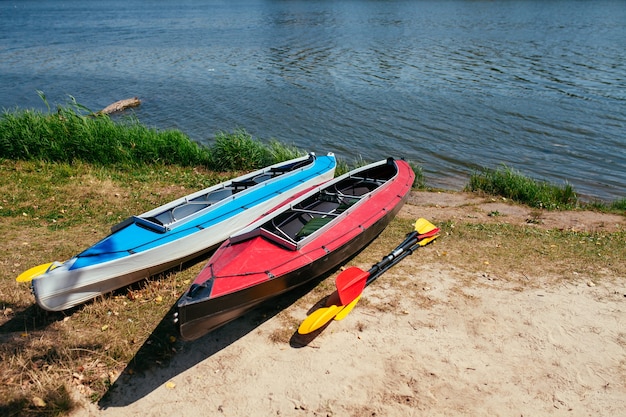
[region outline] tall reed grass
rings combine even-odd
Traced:
[[[188,166],[203,166],[216,171],[251,170],[304,155],[304,152],[273,140],[268,145],[256,140],[244,130],[237,130],[231,133],[219,132],[212,147],[200,145],[178,130],[168,130],[160,131],[143,125],[135,117],[128,117],[120,121],[114,121],[107,115],[95,114],[79,104],[72,98],[70,104],[56,107],[56,112],[44,112],[33,110],[4,111],[0,118],[0,158],[16,160],[38,160],[69,163],[81,161],[98,165],[137,166],[147,164],[158,164]],[[44,102],[46,97],[40,93]]]
[[[485,168],[472,174],[465,190],[472,191],[479,191],[508,198],[532,207],[550,209],[568,209],[575,208],[578,203],[578,198],[571,184],[566,184],[562,187],[543,181],[536,180],[525,176],[506,166],[496,169],[489,169]]]
[[[95,113],[81,105],[72,97],[66,106],[57,106],[55,112],[51,111],[44,94],[38,93],[48,108],[48,112],[29,110],[4,111],[0,118],[0,158],[15,160],[38,160],[71,164],[78,161],[105,166],[135,167],[150,164],[189,166],[202,166],[218,172],[253,170],[301,156],[306,152],[271,139],[267,144],[254,139],[249,133],[240,128],[232,132],[218,132],[211,147],[200,145],[178,130],[159,131],[141,124],[135,117],[128,117],[119,121],[112,120],[109,116]],[[366,165],[367,161],[360,158],[350,165],[344,161],[338,160],[337,175],[345,173],[356,167]],[[411,164],[416,174],[414,188],[426,188],[421,166]]]
[[[248,170],[259,168],[283,161],[295,158],[306,154],[294,147],[289,147],[273,140],[267,145],[255,140],[251,135],[244,130],[238,129],[231,133],[223,132],[218,132],[215,138],[215,142],[210,151],[210,168],[219,171]]]
[[[195,165],[206,165],[209,160],[209,150],[194,143],[181,132],[174,130],[159,131],[146,127],[133,118],[126,119],[122,122],[115,122],[106,115],[85,115],[70,107],[59,107],[56,113],[46,114],[32,110],[5,112],[0,119],[0,157],[10,159],[33,160],[37,159],[52,162],[73,162],[78,160],[90,163],[106,165],[134,165],[148,163],[180,164],[184,166]]]

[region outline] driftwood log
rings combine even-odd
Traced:
[[[136,97],[125,99],[111,104],[98,112],[97,114],[104,114],[108,115],[113,113],[122,111],[128,108],[136,107],[140,105],[141,101]]]

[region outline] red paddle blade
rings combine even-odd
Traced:
[[[362,293],[365,287],[367,279],[370,276],[368,272],[354,266],[348,268],[336,277],[336,285],[340,300],[342,305],[347,305]]]
[[[439,228],[435,228],[427,232],[421,234],[417,236],[418,240],[418,242],[424,239],[426,239],[435,236],[439,234],[440,230]]]

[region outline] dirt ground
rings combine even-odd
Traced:
[[[139,374],[121,374],[105,399],[96,405],[84,400],[72,416],[191,416],[195,415],[264,416],[626,416],[626,277],[615,277],[595,285],[582,275],[579,280],[555,281],[551,277],[531,276],[536,285],[521,288],[516,283],[481,277],[433,257],[425,264],[416,254],[403,261],[403,269],[387,273],[410,275],[401,285],[391,285],[392,278],[380,279],[345,320],[334,322],[322,330],[306,337],[298,335],[294,325],[307,316],[307,307],[293,302],[277,315],[250,314],[194,342],[183,344],[169,365]],[[582,231],[625,230],[626,217],[586,212],[538,212],[500,200],[479,198],[472,194],[416,192],[399,216],[426,218],[434,222],[457,221],[531,223],[537,227]],[[437,245],[424,248],[424,252],[437,250]]]

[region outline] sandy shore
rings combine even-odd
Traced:
[[[258,310],[194,342],[182,344],[170,364],[141,374],[121,374],[106,398],[97,405],[84,401],[72,416],[190,416],[197,415],[262,416],[617,416],[626,414],[626,276],[592,285],[586,277],[556,285],[551,277],[529,276],[535,285],[527,287],[458,269],[434,258],[425,263],[417,255],[407,258],[402,269],[392,270],[368,289],[363,301],[344,321],[333,322],[321,331],[307,337],[297,335],[292,321],[306,318],[307,308],[290,303],[274,317]],[[468,218],[467,197],[419,195],[422,206],[407,205],[402,216],[414,216],[416,211],[436,222],[459,215]],[[624,227],[624,217],[592,218],[578,212],[567,218],[545,219],[548,226],[575,228]],[[498,202],[473,201],[470,218],[484,219]],[[523,209],[503,204],[496,209],[507,212],[511,223],[528,215]],[[394,274],[410,277],[394,282]],[[287,334],[284,342],[276,334]]]

